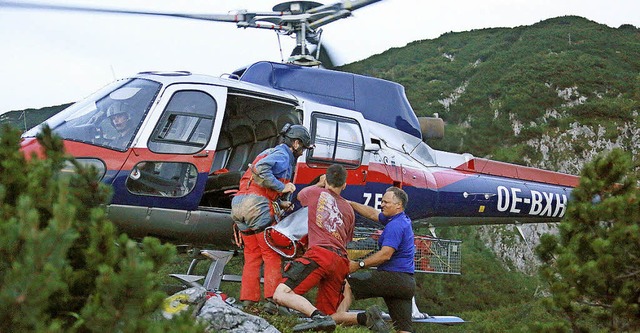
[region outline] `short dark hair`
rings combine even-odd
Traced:
[[[398,187],[393,186],[388,188],[387,188],[386,192],[392,192],[398,201],[399,200],[401,203],[404,211],[405,210],[408,203],[408,196],[406,192],[400,188]]]
[[[335,187],[342,187],[346,183],[347,173],[346,169],[341,165],[337,164],[333,164],[326,170],[326,181],[330,186]]]

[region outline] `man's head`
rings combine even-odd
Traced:
[[[306,148],[312,148],[311,143],[311,137],[308,130],[304,126],[300,125],[295,125],[287,124],[282,128],[281,134],[283,135],[284,143],[288,145],[292,149],[293,153],[296,158],[300,157],[303,153]]]
[[[333,164],[326,170],[326,182],[328,186],[336,189],[341,191],[346,187],[346,183],[347,173],[346,169],[342,166],[338,164]]]
[[[389,187],[386,191],[382,198],[381,205],[382,214],[388,217],[393,216],[405,210],[408,202],[408,196],[405,191],[397,187]]]
[[[126,109],[125,111],[124,103],[112,103],[107,110],[107,117],[110,119],[111,123],[116,130],[120,132],[123,132],[127,130],[129,126],[130,116]]]

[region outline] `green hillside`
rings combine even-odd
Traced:
[[[16,128],[23,130],[27,130],[41,123],[45,120],[49,118],[70,105],[71,103],[37,109],[30,108],[30,109],[11,111],[0,115],[0,124],[8,124]]]
[[[434,40],[416,41],[402,48],[392,49],[368,59],[341,67],[339,69],[395,81],[405,86],[409,100],[418,115],[431,115],[437,112],[446,122],[446,139],[429,143],[435,148],[458,152],[469,152],[477,156],[489,156],[499,160],[522,163],[539,160],[544,157],[528,140],[538,139],[544,135],[557,136],[578,124],[605,128],[604,138],[615,139],[618,135],[618,128],[630,123],[637,124],[640,101],[640,30],[628,24],[616,29],[579,17],[569,16],[543,21],[533,25],[513,28],[487,29],[445,34]],[[570,147],[578,152],[586,148],[584,143],[576,142]]]

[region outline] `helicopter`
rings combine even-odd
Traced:
[[[402,85],[391,81],[323,68],[322,26],[350,16],[355,11],[380,0],[360,0],[323,4],[311,1],[292,1],[276,4],[270,12],[237,11],[230,14],[182,14],[0,1],[0,6],[71,11],[160,16],[231,23],[239,27],[272,30],[295,38],[296,46],[286,62],[258,61],[219,77],[180,71],[148,71],[114,82],[45,121],[64,141],[66,151],[82,163],[96,167],[100,172],[101,181],[113,187],[113,198],[106,208],[109,218],[124,232],[135,238],[154,236],[171,243],[228,250],[237,250],[230,215],[231,199],[238,188],[241,175],[260,152],[278,143],[281,129],[287,124],[302,124],[310,130],[313,147],[297,160],[293,182],[299,190],[326,171],[329,164],[340,163],[348,169],[347,189],[341,194],[347,199],[378,208],[385,190],[390,186],[402,187],[408,194],[410,201],[406,211],[416,227],[557,222],[564,216],[572,189],[579,183],[576,176],[433,149],[426,142],[444,136],[444,121],[437,117],[418,117],[411,107]],[[40,149],[35,137],[40,126],[23,133],[22,149],[27,155]],[[110,120],[111,114],[126,113],[129,127],[126,131]],[[212,278],[206,283],[215,288],[220,281]],[[220,275],[223,267],[217,267],[211,276]]]
[[[294,182],[301,189],[333,163],[344,164],[349,170],[348,186],[344,197],[378,208],[385,189],[390,186],[402,187],[412,199],[407,211],[416,226],[432,227],[466,225],[557,222],[563,217],[571,190],[578,182],[578,177],[549,171],[432,149],[425,141],[444,135],[444,121],[436,117],[417,117],[405,95],[403,86],[390,81],[322,68],[320,58],[322,48],[321,27],[351,15],[353,11],[379,1],[362,0],[323,4],[311,1],[290,1],[275,5],[272,12],[239,11],[229,14],[180,14],[39,4],[2,1],[0,6],[161,16],[234,23],[237,27],[274,30],[296,38],[296,46],[286,63],[258,62],[236,70],[225,77],[215,77],[184,72],[142,72],[130,78],[116,81],[47,120],[47,124],[64,139],[66,151],[82,162],[99,168],[103,182],[113,187],[113,199],[107,206],[108,215],[118,227],[134,237],[155,236],[168,241],[233,249],[232,224],[229,214],[231,197],[237,188],[240,176],[258,153],[277,144],[280,130],[286,124],[303,124],[311,131],[314,147],[297,161]],[[107,118],[110,108],[125,109],[133,128],[124,138]],[[34,138],[38,131],[37,127],[23,134],[23,152],[28,153],[40,149]]]

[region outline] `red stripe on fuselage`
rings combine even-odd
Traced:
[[[371,163],[368,167],[364,166],[348,171],[348,185],[358,185],[368,183],[385,183],[391,185],[395,182],[407,186],[436,190],[469,178],[478,176],[482,174],[521,180],[526,181],[532,181],[570,187],[577,187],[580,177],[551,171],[484,159],[476,158],[454,169],[439,167],[427,168],[400,166],[392,166],[379,163]],[[316,177],[324,173],[327,168],[312,168],[303,163],[298,163],[294,182],[298,184],[308,184]]]
[[[570,187],[576,187],[579,183],[579,177],[567,174],[561,173],[535,168],[517,165],[503,162],[499,162],[480,158],[475,158],[457,167],[456,166],[455,170],[471,172],[498,176],[516,179],[533,181]]]
[[[65,140],[63,142],[65,153],[73,156],[76,158],[94,158],[102,160],[105,164],[107,170],[119,170],[129,155],[129,151],[121,152],[73,141]],[[26,157],[30,158],[34,153],[37,158],[44,158],[44,149],[35,138],[25,138],[21,144],[21,150]]]
[[[294,184],[308,184],[316,178],[325,173],[328,166],[324,167],[311,167],[304,163],[297,163],[296,168],[296,172],[293,180]],[[365,179],[364,177],[367,176],[367,166],[361,166],[355,169],[347,169],[347,183],[351,185],[364,185]],[[368,177],[365,181],[369,181]]]
[[[372,163],[367,166],[361,166],[355,169],[348,169],[347,183],[350,185],[364,185],[367,183],[379,183],[393,185],[395,181],[403,186],[409,186],[419,188],[433,189],[453,183],[469,176],[462,172],[449,170],[432,174],[421,168],[410,168],[406,166],[391,166],[380,163]],[[308,184],[317,177],[326,172],[326,167],[311,167],[304,163],[298,163],[296,174],[294,180],[294,184]]]
[[[96,158],[105,162],[107,170],[131,170],[137,163],[147,161],[190,163],[195,165],[199,173],[209,172],[211,165],[214,152],[208,151],[206,153],[200,152],[203,158],[194,158],[192,154],[164,154],[154,153],[146,148],[131,148],[123,152],[83,143],[68,140],[64,140],[64,144],[65,152],[77,158]],[[28,138],[23,140],[21,149],[27,158],[34,154],[39,158],[44,158],[43,149],[36,139]],[[128,158],[131,153],[135,154],[135,158]]]

